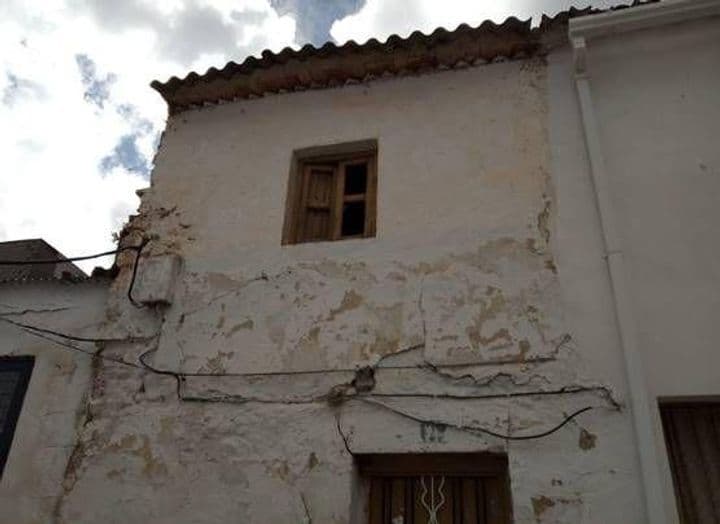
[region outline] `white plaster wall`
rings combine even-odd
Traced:
[[[656,397],[667,397],[720,394],[720,354],[717,341],[720,336],[720,267],[717,262],[719,256],[720,192],[720,43],[720,18],[689,22],[593,41],[589,58],[591,81],[613,198],[618,216],[645,366],[651,391]]]
[[[545,69],[539,62],[517,62],[470,70],[236,103],[183,114],[170,121],[147,202],[154,208],[174,208],[167,220],[152,224],[162,239],[179,237],[186,266],[186,299],[203,303],[207,297],[262,275],[270,276],[275,288],[270,294],[266,285],[244,288],[237,308],[256,311],[273,310],[273,318],[254,318],[249,311],[242,311],[242,322],[225,326],[227,331],[245,322],[266,324],[247,336],[241,366],[244,371],[275,369],[278,358],[307,359],[307,351],[298,356],[295,349],[315,325],[317,314],[340,306],[345,298],[351,301],[359,283],[377,308],[390,308],[369,327],[389,344],[382,352],[416,344],[421,330],[417,312],[422,279],[428,301],[447,300],[449,294],[466,293],[466,283],[456,277],[459,272],[478,283],[479,293],[509,293],[499,299],[516,300],[522,291],[553,293],[551,261],[538,220],[548,220],[552,209],[547,167],[542,90]],[[378,235],[373,239],[280,247],[290,157],[294,149],[375,137],[379,144]],[[464,358],[462,348],[470,345],[465,333],[445,332],[435,308],[429,307],[426,318],[428,335],[448,342],[433,344],[436,359],[458,361]],[[522,341],[527,338],[536,357],[553,350],[550,344],[533,338],[534,330],[526,323],[487,356],[490,360],[517,359]],[[379,342],[355,332],[356,349],[345,346],[342,340],[320,340],[322,348],[331,352],[332,365],[357,363],[357,352]],[[497,253],[516,258],[505,270],[514,275],[503,284],[489,276]],[[212,330],[199,331],[192,321],[167,333],[169,337],[211,337]],[[183,313],[220,317],[219,302]],[[287,303],[287,298],[298,292],[309,304],[304,310]],[[202,349],[203,356],[214,356],[226,342],[221,339]],[[489,338],[503,327],[498,322],[481,335]],[[548,311],[548,323],[559,316]],[[549,339],[560,335],[556,325]],[[267,334],[270,339],[247,339]],[[287,275],[288,267],[301,276]],[[286,361],[291,369],[303,366]],[[184,358],[194,358],[191,348]],[[456,316],[465,314],[458,306]],[[174,342],[168,339],[166,351]]]
[[[56,506],[66,486],[68,462],[75,449],[78,432],[85,417],[86,400],[92,379],[91,357],[80,355],[42,338],[31,335],[15,326],[0,321],[0,355],[35,356],[35,362],[9,454],[0,483],[0,522],[18,524],[45,524],[54,521]],[[47,281],[45,282],[0,283],[0,318],[86,337],[97,336],[100,324],[103,320],[108,287],[106,281],[95,281],[75,283]],[[98,351],[94,344],[78,343],[86,351]]]
[[[184,113],[171,117],[139,215],[127,229],[126,243],[135,244],[141,235],[154,235],[148,254],[180,254],[184,265],[169,308],[136,310],[125,299],[133,258],[122,254],[108,312],[114,337],[125,329],[129,338],[107,346],[107,353],[136,363],[141,354],[159,369],[204,374],[180,379],[105,363],[97,370],[101,382],[88,399],[93,417],[83,428],[70,486],[59,507],[59,522],[362,522],[362,496],[351,453],[496,451],[509,453],[515,523],[642,522],[644,518],[629,414],[624,406],[625,387],[604,277],[593,255],[575,261],[565,250],[579,234],[574,202],[562,203],[554,188],[553,170],[573,175],[549,140],[561,135],[571,150],[578,140],[564,131],[565,122],[548,117],[548,87],[567,90],[571,77],[567,60],[548,69],[543,60],[529,60],[234,103]],[[378,140],[378,234],[374,239],[280,246],[287,180],[293,149],[370,138]],[[452,428],[470,424],[516,435],[543,431],[585,405],[595,408],[546,439],[516,443]],[[375,368],[375,388],[360,396],[349,384],[360,365]],[[562,192],[569,199],[588,190],[582,182]],[[328,392],[344,391],[347,397],[331,405]],[[580,239],[588,249],[598,250],[593,237]],[[578,393],[547,394],[564,388],[584,388]],[[589,209],[581,209],[583,224],[594,221]],[[595,272],[589,283],[582,283],[583,272]],[[129,340],[130,335],[151,336],[150,340]],[[571,110],[563,117],[577,127]]]
[[[720,57],[720,23],[715,18],[614,35],[588,41],[588,72],[618,226],[647,381],[653,404],[664,398],[719,395],[720,371],[716,340],[720,310],[720,274],[716,265],[720,190],[720,150],[717,136],[720,129],[720,77],[716,66]],[[618,347],[603,256],[602,237],[580,123],[577,98],[570,76],[569,52],[555,54],[550,59],[558,68],[557,83],[550,88],[551,120],[555,122],[552,140],[559,207],[558,254],[561,282],[567,282],[565,297],[575,296],[569,315],[585,317],[581,333],[596,333],[595,341],[612,341],[613,352]],[[652,414],[668,515],[677,518],[672,483],[659,414],[655,409]],[[602,358],[602,351],[590,353]]]
[[[590,375],[617,384],[625,391],[627,387],[624,363],[616,321],[598,214],[596,208],[592,182],[573,76],[572,52],[569,47],[558,50],[548,57],[548,85],[550,141],[552,150],[553,176],[558,205],[556,220],[555,250],[559,269],[558,273],[567,322],[573,329],[577,343],[582,348],[583,360],[582,364]],[[641,510],[643,493],[641,485],[637,484],[631,487],[609,483],[606,489],[618,491],[613,496],[627,496],[634,501],[635,509],[641,511],[631,516],[624,507],[612,505],[616,512],[612,518],[595,514],[587,521],[632,522],[631,518],[643,521]],[[639,458],[636,453],[618,447],[615,451],[624,453],[627,466],[639,472]],[[625,446],[637,446],[632,428],[624,427]]]

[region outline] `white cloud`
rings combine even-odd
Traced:
[[[453,29],[462,22],[471,23],[495,17],[503,17],[505,12],[501,2],[488,2],[468,0],[444,0],[440,3],[436,0],[406,0],[402,2],[392,2],[380,0],[368,0],[364,7],[358,12],[334,23],[330,32],[334,39],[341,43],[351,39],[361,42],[373,37],[383,40],[394,33],[404,37],[416,29],[427,33],[439,26]]]
[[[0,225],[0,240],[43,237],[68,256],[113,249],[112,236],[137,206],[136,190],[150,183],[137,167],[152,157],[157,134],[163,129],[166,112],[164,102],[148,85],[154,79],[166,80],[171,75],[185,76],[190,70],[203,71],[211,65],[221,67],[230,59],[240,60],[267,47],[277,50],[293,43],[295,24],[289,16],[279,17],[266,0],[226,0],[210,3],[194,0],[44,0],[40,2],[4,1],[0,7],[0,139]],[[83,266],[91,269],[93,261]]]
[[[405,0],[401,2],[393,0],[367,0],[365,6],[358,12],[335,22],[330,31],[333,38],[341,44],[351,39],[361,43],[373,37],[382,41],[392,34],[397,34],[403,37],[418,29],[428,34],[438,27],[443,27],[451,31],[463,22],[475,27],[487,19],[499,24],[511,15],[523,20],[532,17],[535,23],[539,22],[540,16],[544,13],[551,16],[558,12],[571,6],[581,8],[590,5],[600,8],[622,3],[622,0],[596,0],[592,2],[585,0]]]
[[[149,184],[142,171],[153,154],[157,135],[163,129],[166,109],[159,95],[149,88],[150,81],[223,66],[228,59],[239,61],[266,48],[277,50],[294,43],[295,23],[291,12],[280,17],[267,0],[0,0],[0,182],[0,240],[43,237],[67,255],[79,255],[112,249],[111,237],[137,205],[135,190]],[[404,36],[417,29],[428,32],[440,25],[451,29],[463,22],[475,25],[488,18],[499,22],[512,13],[523,18],[543,12],[553,13],[570,4],[565,0],[368,0],[358,12],[334,23],[330,34],[338,41],[384,38],[396,32]],[[355,0],[323,0],[336,15],[356,9]],[[276,4],[295,5],[295,16],[310,16],[314,11],[302,2],[274,0]],[[326,28],[328,19],[314,21]]]

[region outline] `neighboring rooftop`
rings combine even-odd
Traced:
[[[71,262],[58,262],[43,264],[24,264],[0,265],[0,283],[7,282],[39,280],[85,280],[87,276],[81,269]],[[6,242],[0,242],[0,261],[51,261],[67,258],[43,239],[26,239]]]
[[[566,42],[568,19],[603,12],[589,7],[585,9],[570,8],[551,17],[543,16],[539,26],[532,28],[531,20],[521,21],[514,17],[507,18],[501,25],[488,20],[474,28],[462,23],[453,32],[440,27],[428,35],[417,31],[404,38],[393,34],[384,43],[372,38],[361,45],[352,40],[340,46],[330,42],[318,48],[308,44],[299,49],[286,48],[278,53],[263,51],[260,58],[250,56],[240,64],[231,61],[221,69],[210,68],[203,75],[191,71],[184,79],[173,77],[163,83],[156,80],[150,84],[167,102],[170,115],[202,105],[288,92],[334,87],[389,76],[406,76],[437,70],[465,67],[502,60],[525,58],[544,53],[555,45]],[[616,6],[612,10],[653,3],[658,0],[636,0],[629,6]]]

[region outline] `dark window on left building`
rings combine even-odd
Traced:
[[[0,357],[0,476],[1,478],[10,449],[18,418],[20,413],[34,363],[34,357]]]

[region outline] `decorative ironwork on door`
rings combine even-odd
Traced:
[[[369,480],[368,524],[507,524],[511,523],[509,488],[505,458],[490,457],[489,462],[483,462],[483,456],[465,454],[429,455],[376,455],[359,457],[360,471]]]
[[[438,511],[442,508],[445,503],[445,496],[443,490],[445,483],[445,476],[438,477],[440,478],[437,490],[437,502],[436,504],[435,485],[435,477],[430,475],[429,480],[430,487],[429,490],[429,504],[428,501],[428,489],[425,481],[426,477],[422,477],[420,477],[420,483],[422,488],[422,492],[420,496],[420,500],[423,507],[427,512],[427,520],[428,524],[439,524],[438,519]]]

